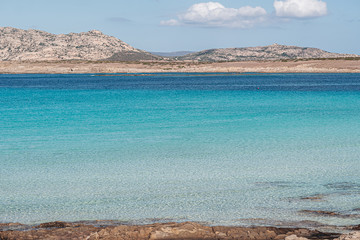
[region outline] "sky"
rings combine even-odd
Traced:
[[[37,29],[57,34],[75,32],[86,32],[94,29],[99,30],[108,35],[114,36],[137,48],[149,51],[165,52],[178,51],[196,51],[215,48],[244,47],[271,45],[275,43],[280,44],[319,48],[331,52],[360,54],[360,0],[216,0],[210,1],[202,0],[66,0],[0,0],[0,26],[27,29]]]

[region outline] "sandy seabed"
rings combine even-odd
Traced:
[[[278,61],[257,61],[202,63],[194,62],[165,61],[159,62],[118,62],[96,61],[57,61],[35,62],[26,61],[22,62],[18,61],[0,61],[0,73],[16,74],[23,73],[47,73],[51,74],[80,73],[136,73],[179,72],[249,72],[272,73],[360,73],[360,60],[342,60],[300,60]]]

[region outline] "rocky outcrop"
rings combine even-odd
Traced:
[[[85,239],[92,234],[102,229],[91,225],[80,224],[76,224],[61,222],[57,222],[56,224],[52,223],[46,223],[42,227],[41,225],[32,227],[30,226],[21,225],[17,226],[13,225],[8,227],[0,225],[0,240],[13,240],[48,239],[56,240],[65,239]]]
[[[147,225],[140,225],[135,226],[129,225],[105,226],[86,223],[75,223],[53,222],[51,223],[46,223],[35,226],[27,226],[31,229],[26,229],[24,225],[18,226],[23,228],[20,230],[16,230],[15,226],[8,226],[8,230],[4,225],[2,231],[0,225],[0,239],[5,239],[9,240],[18,239],[75,239],[98,240],[168,240],[193,240],[197,239],[218,240],[228,240],[232,239],[247,240],[296,240],[319,239],[333,239],[338,238],[341,234],[323,233],[315,230],[288,228],[262,227],[258,227],[248,228],[244,227],[206,226],[193,222],[175,223],[158,223]],[[339,238],[340,240],[357,239],[355,238],[348,238],[344,235]],[[354,234],[350,237],[358,235]]]
[[[99,31],[93,30],[88,32],[63,34],[56,35],[44,31],[34,30],[25,30],[8,27],[0,27],[0,60],[18,60],[22,61],[26,60],[35,61],[62,60],[102,60],[112,58],[112,60],[127,61],[149,60],[154,59],[159,59],[161,58],[142,50],[137,49],[114,37],[106,35]]]
[[[332,58],[355,58],[360,57],[359,55],[351,54],[344,54],[332,53],[328,52],[315,48],[311,48],[273,44],[273,45],[261,47],[234,48],[216,49],[211,49],[189,54],[181,57],[177,57],[176,59],[181,60],[187,60],[208,62],[229,61],[243,61],[266,60],[276,60],[297,59]]]

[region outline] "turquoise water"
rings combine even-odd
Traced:
[[[195,74],[93,75],[89,74],[69,75],[0,75],[0,222],[36,223],[59,220],[68,221],[108,219],[137,223],[164,221],[199,221],[211,224],[234,225],[260,224],[265,221],[274,225],[280,221],[317,221],[323,224],[359,224],[360,188],[360,74]],[[345,215],[341,217],[322,217],[300,213],[301,210],[314,210],[335,211]],[[318,201],[301,199],[318,195],[324,196]]]

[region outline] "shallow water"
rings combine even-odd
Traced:
[[[360,74],[226,74],[135,74],[94,75],[88,74],[66,75],[0,75],[0,222],[13,222],[34,223],[58,220],[69,221],[105,219],[143,223],[159,221],[199,221],[212,224],[233,225],[260,224],[264,219],[269,223],[306,220],[338,225],[359,224],[360,192]],[[344,215],[329,217],[298,213],[302,210],[334,211]]]

